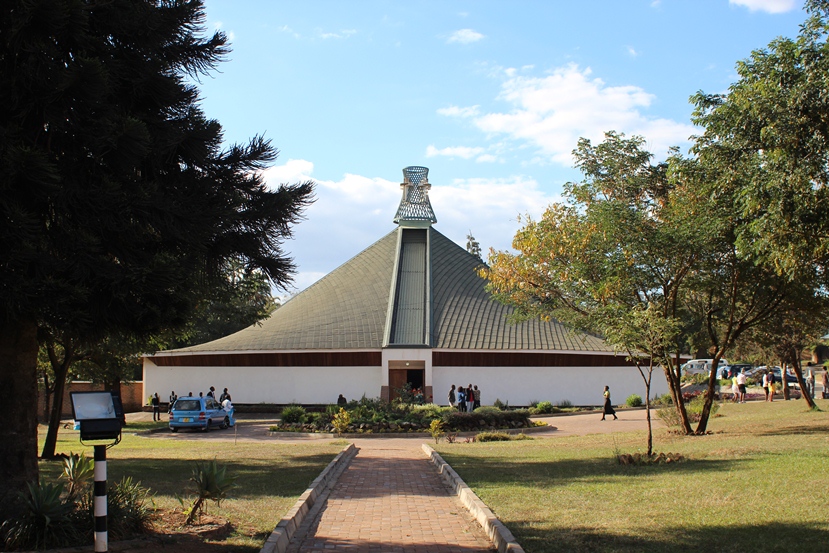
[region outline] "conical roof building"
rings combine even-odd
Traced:
[[[479,385],[485,404],[498,400],[524,406],[534,400],[569,401],[575,404],[598,403],[603,385],[617,385],[617,396],[629,389],[641,392],[641,380],[636,370],[609,349],[600,337],[569,331],[556,321],[531,320],[516,324],[508,321],[513,309],[492,300],[476,270],[483,262],[433,228],[437,221],[429,200],[428,168],[408,167],[403,170],[402,197],[392,231],[277,309],[267,320],[226,337],[189,348],[160,352],[145,358],[144,396],[155,392],[230,387],[236,403],[319,404],[333,403],[339,395],[391,398],[407,383],[444,405],[450,385]]]

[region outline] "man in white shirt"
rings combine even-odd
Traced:
[[[747,379],[742,369],[737,376],[737,384],[739,389],[740,397],[740,403],[746,403],[745,399],[746,397],[746,383]]]

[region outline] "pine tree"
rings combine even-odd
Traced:
[[[202,0],[7,0],[0,9],[0,189],[0,383],[7,415],[0,433],[6,452],[0,459],[0,515],[8,514],[14,492],[37,477],[36,396],[37,325],[69,330],[82,341],[94,341],[114,332],[147,334],[182,323],[199,299],[206,295],[229,259],[238,259],[251,268],[259,269],[278,286],[287,284],[295,267],[281,246],[313,196],[312,182],[267,189],[259,173],[276,159],[277,151],[262,137],[254,137],[247,145],[222,146],[222,126],[202,113],[195,81],[208,72],[229,52],[223,32],[204,37]]]

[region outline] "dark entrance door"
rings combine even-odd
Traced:
[[[425,378],[425,361],[389,361],[389,383],[388,400],[390,401],[400,396],[397,391],[408,383],[412,389],[417,389],[424,390]]]

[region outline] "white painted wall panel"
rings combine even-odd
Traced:
[[[448,406],[448,392],[452,384],[466,388],[469,384],[476,385],[482,393],[481,398],[482,405],[492,405],[497,398],[514,406],[527,405],[534,401],[549,401],[554,404],[568,399],[573,405],[600,405],[604,402],[602,393],[605,385],[610,386],[613,405],[623,404],[629,395],[636,394],[645,399],[644,381],[635,367],[472,367],[447,367],[433,366],[432,370],[434,402]],[[651,397],[668,393],[668,388],[664,374],[660,368],[652,374]]]
[[[215,387],[218,395],[227,386],[234,403],[254,404],[259,403],[271,403],[284,404],[293,403],[308,404],[335,403],[339,394],[343,394],[348,400],[358,399],[364,395],[371,398],[379,397],[381,386],[381,369],[376,367],[158,367],[150,359],[144,359],[144,397],[157,391],[164,402],[172,389],[180,396],[192,392],[197,396],[200,391],[206,393],[211,385]]]

